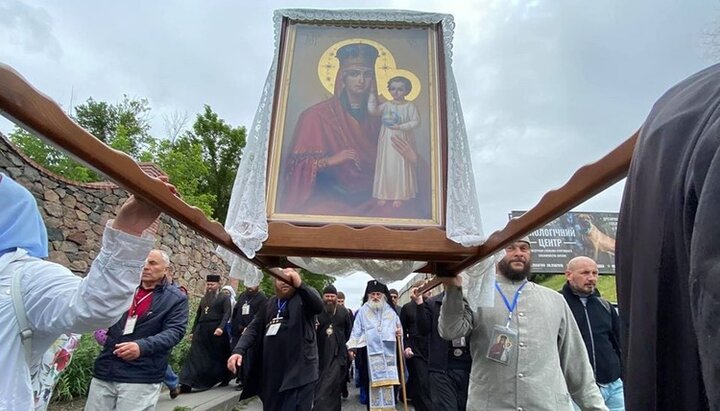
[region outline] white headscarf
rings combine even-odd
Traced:
[[[227,290],[230,292],[231,304],[231,311],[233,310],[236,303],[236,293],[233,287],[229,285],[226,285],[222,287],[221,291],[223,290]]]

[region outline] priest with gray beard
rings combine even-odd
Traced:
[[[318,324],[317,335],[319,359],[319,379],[316,386],[314,410],[323,411],[341,411],[341,397],[347,374],[347,369],[349,361],[346,344],[352,330],[352,319],[347,309],[337,303],[337,289],[332,285],[328,285],[323,292],[323,297],[325,308],[323,312],[318,315]]]
[[[395,400],[394,385],[400,385],[397,339],[403,335],[401,323],[391,299],[386,285],[372,279],[367,285],[361,308],[357,311],[351,335],[347,345],[350,350],[350,359],[355,358],[360,377],[361,386],[368,390],[368,410],[374,410],[395,409]]]
[[[218,384],[227,385],[231,376],[226,368],[226,361],[230,354],[231,349],[228,338],[224,334],[223,328],[231,314],[231,304],[229,295],[219,292],[220,284],[220,275],[207,275],[206,280],[206,293],[201,300],[196,313],[194,325],[190,337],[192,341],[191,348],[180,375],[180,393],[188,393],[193,390],[200,391],[207,390]]]

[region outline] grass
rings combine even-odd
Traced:
[[[617,303],[617,294],[615,276],[607,275],[599,276],[597,287],[601,295],[606,299],[613,303]],[[564,285],[566,280],[564,275],[552,275],[537,282],[546,287],[560,291]]]

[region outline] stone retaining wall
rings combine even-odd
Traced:
[[[85,276],[92,261],[99,251],[103,229],[108,219],[113,217],[118,207],[129,196],[125,190],[109,182],[87,183],[77,183],[53,174],[32,161],[9,142],[6,137],[0,134],[0,171],[11,177],[31,191],[37,200],[39,208],[47,228],[50,254],[49,260],[62,264],[78,275]],[[175,278],[188,288],[192,295],[201,295],[204,291],[204,279],[207,274],[219,274],[226,278],[230,268],[214,253],[215,245],[182,224],[163,215],[157,227],[157,247],[169,253]],[[154,164],[142,164],[143,168],[151,175],[163,174]]]

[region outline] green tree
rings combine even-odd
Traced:
[[[246,141],[246,127],[233,127],[228,124],[213,111],[210,106],[205,105],[203,113],[197,115],[192,131],[187,132],[185,136],[202,146],[202,158],[206,165],[208,170],[207,174],[200,188],[201,192],[214,196],[214,201],[212,205],[213,212],[212,217],[224,223],[226,217],[235,177],[243,148]]]
[[[183,200],[189,204],[199,208],[208,216],[213,216],[213,208],[216,203],[216,197],[213,193],[204,192],[202,188],[209,171],[207,165],[203,159],[203,148],[201,144],[186,136],[178,139],[173,144],[166,140],[154,143],[155,156],[153,160],[166,172],[171,181],[182,195]]]
[[[75,119],[80,125],[96,137],[105,143],[128,154],[135,159],[139,159],[153,139],[150,133],[149,115],[150,109],[148,99],[130,99],[127,95],[123,95],[123,100],[115,104],[95,100],[91,97],[86,102],[75,107]]]
[[[9,135],[10,141],[35,162],[52,172],[74,181],[83,182],[91,182],[100,180],[99,175],[72,159],[62,152],[57,150],[34,135],[17,126]]]

